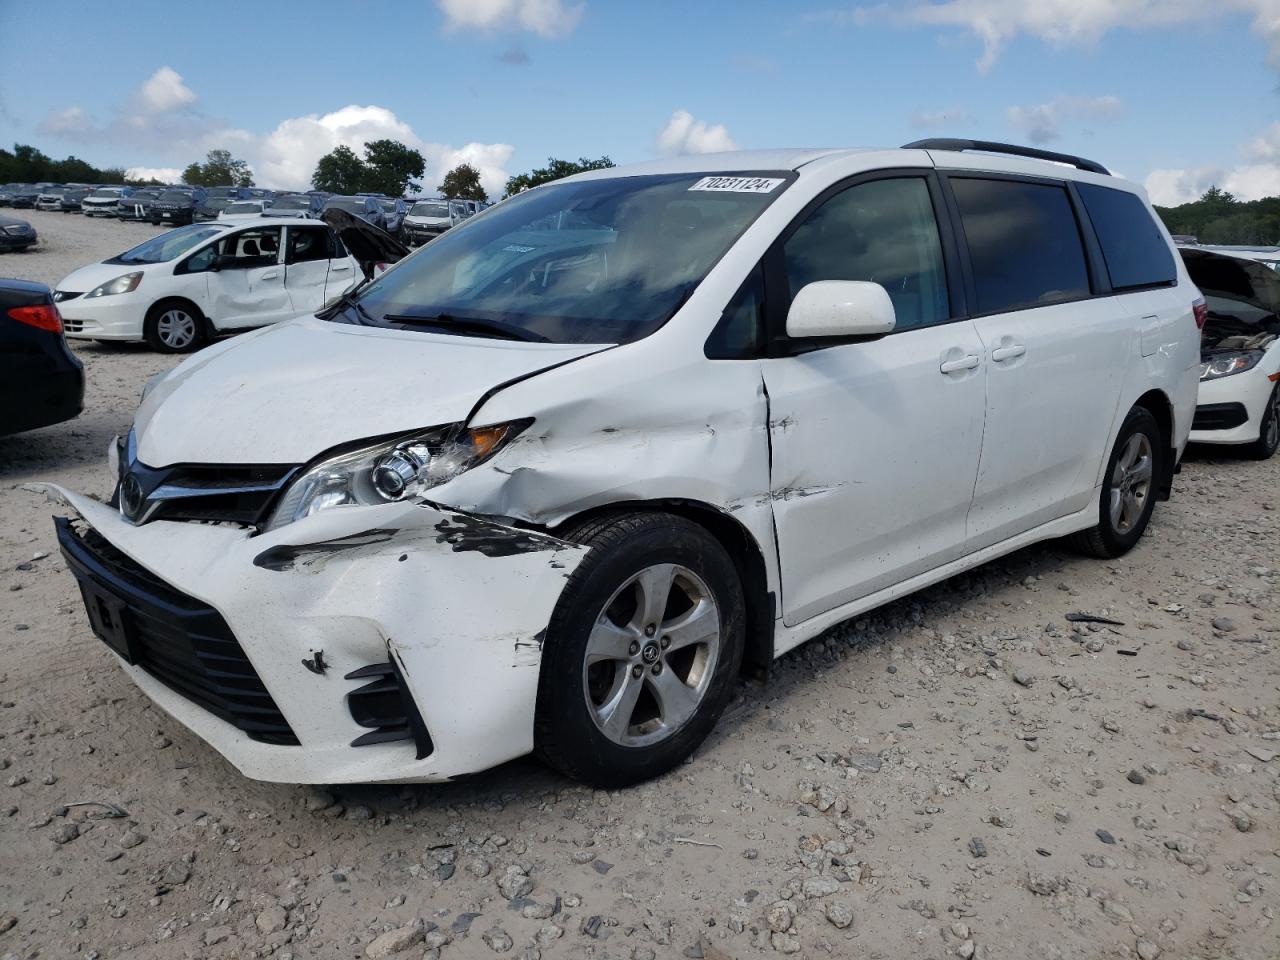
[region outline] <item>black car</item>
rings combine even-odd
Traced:
[[[114,209],[114,213],[120,220],[137,221],[146,221],[151,219],[151,206],[168,188],[139,188],[132,191],[129,195],[120,197],[117,205]]]
[[[27,221],[17,218],[4,215],[0,215],[0,251],[25,250],[38,240],[36,232]]]
[[[24,184],[18,184],[12,192],[12,207],[33,209],[43,187],[38,185]]]
[[[63,213],[76,213],[82,211],[82,201],[94,191],[87,188],[76,188],[74,189],[68,189],[62,196],[60,204],[60,208]]]
[[[12,279],[0,279],[0,436],[11,434],[68,420],[78,415],[83,406],[84,384],[83,366],[67,346],[62,331],[62,321],[48,287],[42,284]]]
[[[203,188],[167,189],[150,205],[150,220],[152,224],[171,223],[176,226],[194,223],[197,215],[197,209],[205,205],[208,199],[208,192]]]

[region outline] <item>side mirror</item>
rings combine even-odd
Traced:
[[[895,310],[887,291],[879,284],[874,282],[829,280],[812,282],[803,287],[794,298],[786,319],[786,334],[792,338],[849,337],[865,337],[882,336],[893,331],[896,323]]]
[[[224,259],[223,255],[215,254],[210,262],[208,269],[211,272],[217,272],[221,271],[224,265]]]

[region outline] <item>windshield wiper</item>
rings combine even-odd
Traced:
[[[436,326],[449,331],[469,335],[487,336],[526,342],[549,342],[548,338],[532,332],[522,327],[491,319],[481,318],[462,318],[445,313],[433,316],[411,315],[388,315],[383,318],[385,322],[419,326]]]
[[[374,325],[378,322],[358,300],[355,295],[364,284],[360,284],[355,288],[344,293],[335,301],[317,315],[320,319],[331,320],[339,311],[349,307],[356,311],[359,322],[363,325]]]

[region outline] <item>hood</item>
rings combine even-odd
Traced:
[[[409,249],[385,231],[346,211],[335,208],[330,208],[323,211],[320,218],[334,230],[354,257],[359,260],[368,275],[374,263],[394,263],[411,253]]]
[[[140,461],[155,468],[180,463],[260,464],[301,464],[340,444],[464,420],[486,392],[503,383],[600,350],[600,345],[526,343],[354,326],[307,317],[269,327],[208,347],[159,380],[140,406],[135,423]]]
[[[448,216],[439,217],[420,215],[406,215],[404,219],[406,223],[422,226],[433,226],[446,225],[450,224],[451,220]]]
[[[141,264],[97,263],[80,268],[59,281],[55,289],[68,292],[85,293],[102,284],[124,275],[140,271],[145,273],[165,264]]]

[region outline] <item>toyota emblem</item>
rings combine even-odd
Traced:
[[[121,511],[129,519],[136,522],[144,508],[145,498],[141,483],[135,475],[131,473],[125,477],[121,483],[119,495]]]

